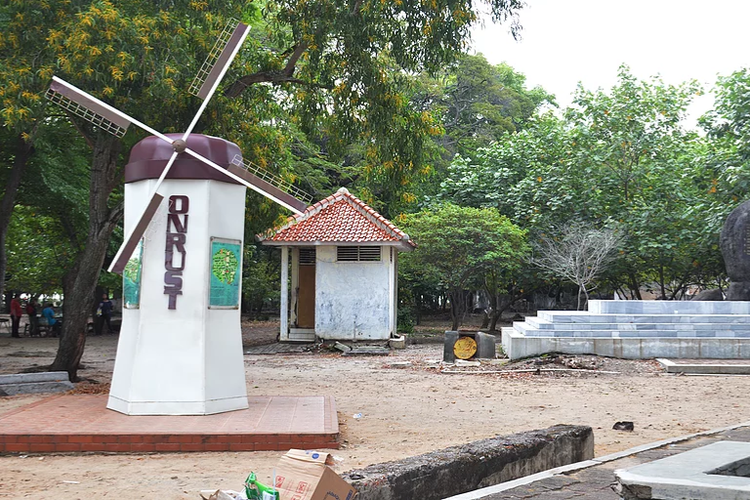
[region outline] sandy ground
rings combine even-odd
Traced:
[[[336,458],[338,472],[401,458],[478,439],[563,423],[588,425],[594,428],[598,456],[637,445],[750,420],[750,377],[735,376],[703,377],[666,375],[653,361],[624,361],[589,357],[559,360],[564,364],[536,364],[533,360],[511,365],[510,368],[532,370],[526,372],[492,373],[510,366],[497,364],[460,368],[471,373],[445,373],[432,362],[442,358],[442,344],[413,345],[384,357],[345,357],[326,351],[307,353],[245,356],[249,395],[333,394],[338,409],[342,448],[330,451]],[[258,473],[260,479],[268,481],[281,452],[218,453],[119,455],[88,454],[0,456],[0,497],[45,499],[144,498],[162,499],[199,498],[200,490],[221,488],[239,490],[250,470]],[[4,338],[0,338],[0,373],[11,373],[52,362],[58,339]],[[110,380],[116,349],[116,334],[88,338],[81,376],[105,384]],[[274,324],[260,324],[244,329],[245,346],[273,341]],[[37,400],[39,396],[0,397],[0,413]],[[635,422],[635,432],[612,431],[612,424],[623,419]],[[598,369],[569,372],[535,370],[582,365]]]

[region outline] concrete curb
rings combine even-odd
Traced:
[[[750,374],[750,364],[733,364],[729,365],[723,364],[699,364],[677,363],[665,358],[658,358],[655,360],[665,367],[667,373],[680,373],[689,374],[712,375],[746,375]]]
[[[48,382],[69,381],[68,373],[63,371],[56,372],[23,373],[13,374],[0,375],[0,385],[8,384],[31,383]]]
[[[589,460],[551,469],[514,480],[454,496],[444,498],[441,500],[479,500],[491,495],[506,491],[557,475],[596,466],[645,451],[690,440],[699,437],[708,436],[745,427],[750,427],[750,421],[726,427],[667,439],[638,446],[622,451]]]
[[[357,500],[439,500],[441,495],[464,492],[480,487],[500,483],[553,467],[559,467],[593,457],[593,430],[589,427],[581,426],[559,425],[545,429],[530,431],[476,441],[463,445],[451,447],[398,461],[372,465],[360,470],[351,470],[341,477],[357,489]]]
[[[32,394],[50,392],[62,392],[70,390],[75,387],[69,380],[67,372],[41,372],[39,373],[29,373],[0,375],[0,395]]]

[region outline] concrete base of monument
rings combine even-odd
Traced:
[[[207,415],[230,411],[240,410],[248,408],[248,398],[244,395],[235,397],[212,400],[190,401],[161,401],[157,402],[147,401],[126,401],[110,394],[107,404],[107,408],[129,415]]]
[[[107,395],[56,395],[0,415],[0,453],[121,452],[178,452],[287,450],[291,448],[310,449],[338,448],[339,427],[334,399],[329,396],[250,396],[248,409],[208,415],[191,416],[185,415],[136,416],[126,415],[106,408]]]
[[[502,329],[502,342],[505,353],[513,360],[554,352],[569,354],[593,354],[612,357],[634,359],[658,358],[731,359],[750,359],[750,302],[707,301],[612,301],[590,300],[587,311],[538,311],[536,317],[526,317],[524,321]]]

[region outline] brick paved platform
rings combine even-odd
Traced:
[[[334,399],[329,396],[290,397],[286,396],[249,397],[249,409],[204,416],[128,416],[106,408],[107,395],[57,395],[0,415],[0,453],[89,452],[142,452],[243,451],[338,448],[338,422]]]

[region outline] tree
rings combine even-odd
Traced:
[[[226,90],[227,95],[237,97],[262,83],[274,85],[276,97],[291,111],[303,131],[311,137],[324,138],[326,154],[337,159],[350,152],[353,145],[359,146],[359,195],[391,218],[417,199],[411,186],[431,171],[426,162],[426,139],[441,132],[439,125],[431,114],[415,107],[406,96],[410,83],[410,75],[422,71],[435,72],[453,61],[467,45],[471,25],[477,20],[481,9],[488,5],[494,21],[511,20],[511,30],[515,35],[519,29],[516,16],[523,3],[519,0],[437,0],[433,2],[361,0],[342,2],[327,0],[274,0],[263,5],[264,26],[258,26],[257,36],[245,74]]]
[[[545,104],[554,105],[554,98],[540,87],[526,89],[525,76],[504,63],[496,65],[490,65],[482,54],[470,55],[465,54],[434,80],[425,76],[424,90],[411,97],[425,108],[439,115],[445,134],[436,139],[444,150],[443,156],[451,159],[457,154],[464,156],[473,156],[478,148],[485,147],[498,140],[507,132],[515,132],[521,130],[537,110]]]
[[[242,295],[243,303],[246,304],[245,310],[252,313],[255,319],[261,319],[263,308],[269,300],[278,302],[280,295],[280,266],[278,260],[270,257],[274,249],[246,243],[244,250],[243,264],[244,276],[242,283]]]
[[[564,229],[559,237],[546,236],[538,244],[532,261],[535,265],[577,285],[578,286],[577,309],[581,310],[581,294],[583,293],[588,302],[589,292],[594,289],[590,286],[597,278],[616,257],[616,251],[622,242],[622,237],[613,230],[589,228],[581,224],[573,224]]]
[[[571,131],[562,120],[549,113],[530,119],[523,130],[516,132],[506,132],[498,141],[476,151],[472,157],[457,156],[451,163],[441,184],[438,199],[467,206],[496,208],[515,223],[528,228],[543,227],[555,220],[560,220],[585,212],[587,205],[580,195],[586,191],[579,183],[588,181],[570,171],[576,167],[571,161]]]
[[[529,230],[532,240],[543,234],[556,234],[572,220],[584,221],[597,228],[616,223],[627,237],[622,256],[605,276],[616,289],[625,284],[637,297],[642,283],[656,284],[664,299],[676,296],[690,284],[717,270],[718,215],[723,210],[715,205],[718,178],[707,170],[704,159],[711,149],[703,137],[683,129],[681,120],[692,97],[702,90],[693,82],[677,85],[665,85],[657,79],[642,81],[635,79],[626,67],[621,67],[618,84],[609,91],[579,89],[573,107],[567,110],[563,119],[545,115],[534,118],[520,132],[507,134],[502,140],[478,151],[473,158],[458,157],[454,160],[443,183],[440,198],[474,206],[495,206],[519,225]]]
[[[620,221],[627,238],[623,263],[625,274],[632,290],[637,294],[641,283],[659,280],[669,266],[673,267],[682,260],[676,258],[675,252],[686,247],[692,234],[680,230],[695,222],[685,219],[686,208],[691,205],[695,192],[690,183],[683,180],[683,172],[690,171],[691,143],[700,141],[696,134],[684,131],[681,122],[693,97],[703,92],[695,80],[678,85],[666,85],[657,78],[639,82],[623,64],[618,73],[618,82],[608,93],[601,90],[592,92],[579,88],[572,107],[567,111],[566,118],[575,128],[575,161],[584,175],[595,180],[594,219]],[[664,216],[673,219],[673,224],[663,224]],[[664,295],[664,281],[660,286]]]
[[[54,65],[54,56],[47,46],[46,37],[48,27],[71,13],[75,5],[59,2],[51,9],[48,2],[33,0],[11,0],[0,7],[0,78],[3,84],[0,88],[0,115],[2,119],[2,129],[0,133],[2,176],[4,188],[0,203],[0,296],[3,296],[6,271],[6,249],[7,233],[16,202],[16,197],[27,166],[34,153],[34,143],[38,135],[38,128],[45,115],[45,105],[42,94],[52,73]]]
[[[486,274],[495,270],[510,271],[519,268],[528,249],[525,233],[494,209],[480,209],[446,204],[403,217],[401,225],[418,245],[414,251],[402,257],[401,271],[428,282],[439,283],[448,295],[451,307],[452,329],[457,329],[466,311],[466,291],[481,288]]]
[[[80,251],[81,235],[86,234],[89,166],[87,146],[69,125],[49,118],[41,124],[35,142],[34,153],[30,159],[17,197],[18,205],[11,220],[6,247],[8,258],[8,272],[12,276],[8,284],[11,289],[37,294],[62,293],[62,277]]]
[[[705,163],[697,178],[705,191],[712,195],[708,209],[717,216],[721,225],[731,209],[746,199],[750,186],[750,69],[744,68],[724,77],[719,77],[717,82],[715,108],[701,118],[701,124],[711,139],[701,157]]]
[[[361,193],[376,195],[393,207],[414,201],[408,186],[424,172],[422,138],[437,132],[431,115],[413,110],[400,91],[408,79],[406,71],[436,68],[453,57],[464,44],[477,12],[473,3],[441,0],[432,4],[357,1],[346,8],[330,1],[269,1],[260,6],[251,2],[150,2],[139,0],[115,4],[110,1],[13,1],[4,6],[0,20],[3,35],[0,68],[4,71],[17,61],[20,74],[29,74],[35,60],[47,65],[34,73],[38,79],[28,98],[43,104],[42,93],[52,72],[162,131],[178,130],[198,105],[183,93],[229,16],[239,17],[252,26],[253,34],[243,51],[235,77],[240,87],[230,86],[226,94],[241,97],[230,103],[217,100],[208,108],[202,131],[219,134],[239,143],[247,160],[295,181],[295,167],[310,169],[310,163],[328,168],[352,145],[358,145],[363,153]],[[119,184],[125,152],[139,136],[133,132],[120,141],[75,118],[62,117],[57,109],[51,119],[58,124],[70,123],[92,149],[86,234],[79,239],[80,249],[63,279],[66,322],[53,368],[67,370],[74,380],[85,343],[85,328],[97,279],[122,212]],[[318,149],[323,162],[296,162],[286,139],[299,132],[314,140],[297,142]],[[513,18],[522,4],[517,0],[494,0],[490,3],[495,19]],[[29,113],[13,99],[24,84],[16,80],[13,95],[5,94],[3,117]],[[258,219],[272,220],[279,212],[263,200],[250,205]],[[27,30],[38,45],[18,41]],[[8,31],[11,20],[19,25]],[[30,12],[45,14],[34,18]]]
[[[189,44],[195,40],[207,43],[205,38],[193,37],[197,33],[209,38],[215,31],[215,17],[204,15],[207,4],[184,1],[177,16],[161,9],[158,3],[133,1],[116,6],[109,2],[59,2],[59,6],[72,9],[71,15],[62,15],[58,5],[45,7],[56,14],[39,26],[41,37],[57,65],[56,72],[81,87],[161,129],[169,132],[171,126],[181,123],[194,105],[185,100],[176,90],[187,86],[187,78],[179,73],[177,60],[191,68],[198,64],[194,58],[198,50]],[[65,298],[64,309],[65,320],[58,352],[51,369],[68,371],[72,380],[76,380],[78,367],[85,345],[87,321],[93,305],[95,287],[109,246],[110,237],[122,216],[121,196],[111,196],[121,181],[121,168],[129,142],[111,136],[85,122],[73,118],[69,121],[88,144],[93,154],[88,179],[88,229],[83,237],[77,237],[78,251],[68,267],[62,281]],[[26,4],[15,1],[10,9],[23,10]],[[18,12],[7,19],[23,19],[23,12]],[[62,123],[68,120],[58,116],[50,119]],[[222,13],[237,13],[224,7]],[[138,137],[131,135],[125,140],[132,141]],[[20,44],[18,50],[23,51],[26,47]]]

